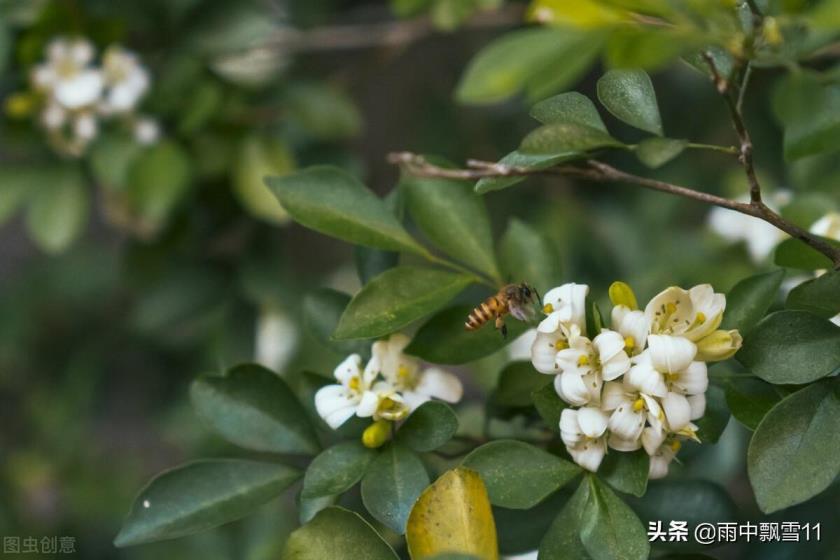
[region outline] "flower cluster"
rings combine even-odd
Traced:
[[[75,156],[82,155],[89,144],[98,135],[100,119],[120,118],[131,126],[136,140],[146,145],[155,142],[159,135],[158,124],[150,118],[138,116],[134,111],[150,86],[149,74],[135,54],[117,45],[109,46],[103,53],[100,66],[95,65],[95,49],[91,42],[82,38],[58,38],[51,41],[46,48],[46,60],[33,68],[30,77],[33,88],[41,98],[40,124],[45,128],[54,147],[62,153]]]
[[[350,355],[335,369],[334,374],[339,383],[323,387],[315,394],[315,404],[318,413],[331,428],[336,429],[352,417],[372,418],[375,422],[363,433],[362,442],[369,447],[376,447],[385,442],[390,422],[402,420],[422,404],[434,398],[454,403],[461,399],[463,390],[460,380],[452,374],[435,367],[422,368],[420,361],[403,353],[410,340],[406,335],[394,334],[388,339],[374,342],[371,349],[372,357],[362,368],[362,358],[357,354]]]
[[[586,336],[586,302],[589,286],[571,283],[553,289],[545,294],[543,310],[547,316],[539,324],[531,352],[532,364],[541,373],[555,375],[554,384],[557,395],[571,406],[563,410],[560,422],[561,437],[569,453],[578,464],[591,471],[597,470],[608,448],[620,451],[634,451],[643,447],[650,456],[650,478],[661,478],[667,474],[669,465],[684,439],[698,440],[697,427],[692,421],[701,418],[705,411],[705,393],[708,383],[706,362],[728,359],[741,347],[739,332],[719,330],[726,302],[724,295],[715,292],[710,285],[700,285],[687,290],[671,286],[652,299],[643,310],[639,309],[634,293],[627,284],[616,282],[609,289],[612,305],[610,329],[604,328],[592,339]]]

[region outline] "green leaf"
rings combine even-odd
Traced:
[[[734,417],[745,426],[751,430],[755,430],[758,425],[770,409],[788,393],[779,387],[755,378],[729,378],[726,382],[725,394],[726,398],[726,403]]]
[[[0,224],[4,223],[14,215],[28,197],[42,185],[48,185],[52,181],[53,171],[48,169],[36,168],[32,166],[4,164],[0,169]]]
[[[766,273],[755,275],[744,279],[737,283],[728,293],[726,299],[726,307],[721,325],[722,329],[738,329],[743,336],[747,334],[765,315],[770,307],[777,298],[784,275],[784,270],[779,269]]]
[[[541,541],[548,531],[559,512],[568,501],[573,492],[565,487],[534,507],[524,511],[522,510],[493,507],[493,514],[498,531],[499,551],[503,558],[513,555],[522,554],[538,549]]]
[[[411,509],[422,492],[429,484],[430,480],[423,464],[417,455],[412,451],[397,443],[389,443],[369,466],[361,484],[361,494],[364,505],[373,517],[398,534],[405,533],[406,525]]]
[[[649,168],[656,169],[667,163],[682,153],[689,143],[685,140],[656,137],[652,137],[642,141],[638,145],[635,152],[638,159]]]
[[[536,371],[530,362],[514,362],[506,366],[501,372],[498,384],[493,394],[493,402],[499,406],[514,407],[529,407],[533,402],[532,394],[553,382],[553,376],[542,374]]]
[[[840,328],[827,320],[809,313],[800,311],[780,311],[769,315],[758,324],[744,340],[743,347],[736,355],[738,360],[752,373],[768,382],[776,384],[800,384],[810,382],[830,374],[840,366]]]
[[[401,187],[406,192],[408,209],[413,220],[430,241],[449,255],[494,278],[499,278],[499,273],[495,258],[490,222],[483,199],[473,192],[472,185],[466,182],[441,179],[408,177],[403,180]]]
[[[313,459],[306,471],[301,497],[308,499],[338,495],[344,493],[361,480],[368,466],[376,455],[375,451],[367,448],[358,441],[349,441],[339,443],[325,450]]]
[[[529,509],[537,504],[581,473],[581,469],[575,465],[538,448],[520,441],[510,440],[497,440],[483,445],[472,451],[463,461],[462,465],[478,472],[485,484],[492,504],[510,509]]]
[[[567,92],[543,100],[532,107],[529,114],[533,118],[544,124],[549,124],[557,122],[563,122],[579,124],[600,130],[606,133],[608,132],[593,102],[587,97],[577,92]]]
[[[607,133],[595,128],[585,125],[574,123],[555,122],[538,128],[527,135],[521,143],[519,150],[524,153],[537,154],[558,155],[570,152],[580,152],[609,147],[624,147],[623,143],[612,137]]]
[[[155,232],[164,226],[170,215],[188,192],[192,178],[192,169],[189,157],[182,147],[174,141],[164,140],[139,155],[134,161],[129,172],[127,196],[132,209],[139,219],[144,230]]]
[[[748,474],[760,509],[767,514],[802,502],[821,492],[830,485],[840,473],[840,399],[830,380],[813,384],[787,397],[772,408],[757,427],[749,446],[747,457]]]
[[[351,296],[328,288],[319,288],[306,294],[303,300],[303,326],[319,342],[339,354],[360,353],[367,352],[370,345],[365,341],[352,340],[348,341],[333,340],[332,335],[338,325],[342,314],[351,301]]]
[[[288,215],[264,181],[265,176],[280,176],[292,172],[295,167],[294,158],[285,143],[275,136],[252,134],[243,139],[239,145],[238,156],[235,160],[233,172],[233,191],[239,201],[250,214],[269,223],[280,224],[288,220]]]
[[[342,315],[333,337],[337,339],[372,338],[383,336],[393,332],[439,309],[475,280],[471,276],[415,266],[398,266],[383,273],[375,278],[356,294]]]
[[[792,73],[782,81],[774,96],[774,108],[784,127],[784,157],[788,162],[807,156],[830,151],[836,151],[840,132],[840,86],[835,84],[823,85],[820,81],[819,76],[811,72]]]
[[[128,134],[111,134],[104,135],[95,142],[91,148],[89,158],[92,172],[98,183],[112,190],[124,190],[128,183],[130,170],[137,159],[144,151],[144,147]]]
[[[727,406],[725,392],[721,387],[711,385],[707,388],[706,395],[706,409],[703,417],[694,422],[698,427],[698,436],[703,443],[717,443],[720,437],[727,426],[730,418],[730,412]]]
[[[547,237],[523,221],[512,218],[499,243],[500,261],[504,272],[511,281],[525,281],[542,293],[559,284],[562,277],[560,258],[560,253]]]
[[[574,151],[554,155],[534,154],[528,154],[517,151],[513,151],[502,158],[498,163],[502,165],[525,168],[531,170],[540,170],[550,168],[564,162],[585,157],[582,153]],[[486,177],[481,179],[476,183],[475,192],[479,194],[484,194],[488,192],[504,189],[524,181],[527,177],[523,175],[504,177]]]
[[[390,251],[385,251],[357,245],[354,249],[354,261],[361,285],[367,284],[370,280],[388,270],[395,267],[399,264],[399,253]]]
[[[367,560],[397,560],[398,556],[369,523],[356,513],[339,507],[328,507],[317,514],[310,522],[294,531],[288,538],[282,556],[282,560],[359,560],[363,558]]]
[[[644,497],[628,499],[628,503],[646,526],[650,521],[661,522],[666,531],[672,521],[685,521],[690,530],[700,523],[720,523],[733,522],[739,519],[738,508],[724,488],[708,480],[652,480]],[[655,547],[678,551],[705,550],[709,545],[701,545],[689,537],[689,542],[657,542]]]
[[[605,107],[618,119],[636,128],[661,136],[664,134],[654,89],[648,74],[641,70],[614,69],[609,71],[598,80],[597,87],[598,98]]]
[[[281,453],[293,453],[312,454],[319,452],[318,438],[303,408],[284,381],[271,371],[255,364],[248,364],[234,367],[223,376],[202,376],[193,382],[190,393],[192,403],[198,414],[224,438],[235,444],[248,449]]]
[[[647,559],[650,547],[645,530],[635,513],[617,496],[594,476],[590,476],[590,494],[584,511],[580,539],[589,555],[595,560],[618,559]]]
[[[774,255],[774,263],[779,266],[808,270],[827,269],[832,268],[832,263],[829,258],[798,239],[790,238],[780,243],[776,248]],[[820,238],[836,247],[840,247],[840,241],[824,238]]]
[[[619,491],[637,496],[644,495],[647,487],[649,467],[649,455],[641,449],[633,452],[626,452],[612,451],[606,455],[598,470],[599,477]]]
[[[419,452],[429,452],[442,446],[454,436],[458,428],[458,418],[448,405],[438,401],[428,401],[412,412],[397,433],[397,441]]]
[[[648,70],[654,70],[664,67],[682,54],[706,46],[703,41],[706,37],[700,34],[692,35],[686,32],[686,26],[681,26],[674,29],[661,28],[654,30],[647,26],[639,27],[616,28],[610,35],[604,54],[605,63],[610,68],[642,68]]]
[[[384,202],[352,176],[340,169],[330,166],[316,166],[281,177],[268,177],[265,182],[294,220],[311,229],[351,243],[393,251],[407,251],[423,255],[427,251],[410,236]]]
[[[588,478],[584,477],[578,488],[562,509],[544,536],[539,547],[539,560],[589,560],[590,556],[586,552],[580,537],[583,520],[583,515],[590,497],[590,484]]]
[[[503,348],[527,330],[529,325],[506,316],[506,324],[508,328],[508,335],[506,339],[493,327],[492,322],[475,331],[465,330],[465,323],[473,307],[469,305],[458,305],[446,309],[438,313],[421,326],[405,351],[431,363],[457,365],[467,363],[491,354]]]
[[[553,383],[550,383],[540,389],[532,393],[533,402],[539,414],[552,431],[559,433],[559,423],[562,410],[566,408],[567,404],[558,396]]]
[[[814,314],[828,318],[840,313],[840,271],[829,271],[820,276],[796,286],[788,295],[786,303],[786,308],[808,311]]]
[[[327,496],[315,498],[306,498],[302,497],[300,491],[297,496],[296,504],[298,508],[298,518],[300,524],[305,524],[312,520],[318,513],[326,508],[335,504],[340,496]]]
[[[156,477],[140,492],[133,505],[130,512],[114,542],[115,546],[121,547],[174,538],[206,530],[243,517],[278,495],[300,477],[301,472],[284,465],[252,461],[225,459],[196,461],[164,472]]]
[[[484,104],[502,101],[524,90],[528,98],[535,99],[547,96],[572,84],[583,74],[597,54],[602,41],[601,35],[565,29],[561,30],[541,28],[516,31],[506,34],[492,42],[474,57],[461,79],[456,92],[456,98],[461,103]]]
[[[76,168],[57,168],[49,175],[50,181],[39,186],[31,199],[26,218],[26,226],[31,237],[41,249],[49,253],[58,253],[66,249],[82,232],[86,224],[89,210],[89,199],[84,179]]]
[[[302,128],[310,135],[322,140],[338,140],[356,136],[362,130],[363,120],[359,110],[348,94],[336,88],[317,82],[302,83],[297,80],[289,84],[286,94],[284,110],[288,111],[289,120]]]

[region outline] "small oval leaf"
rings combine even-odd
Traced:
[[[597,92],[599,100],[616,118],[636,128],[661,136],[663,133],[660,115],[655,93],[650,77],[643,70],[621,69],[608,70],[597,82]]]
[[[414,411],[400,428],[397,434],[397,441],[406,445],[419,452],[426,452],[434,450],[448,442],[455,434],[458,428],[458,418],[448,405],[438,401],[428,401]]]
[[[413,505],[429,483],[429,477],[422,462],[415,453],[400,444],[392,442],[386,446],[369,466],[362,481],[361,492],[363,503],[373,517],[397,533],[402,534],[406,531],[406,523]]]
[[[398,556],[372,526],[356,513],[342,508],[333,506],[320,511],[311,521],[294,531],[288,538],[282,556],[282,560],[397,560]]]

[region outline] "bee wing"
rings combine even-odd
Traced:
[[[512,316],[517,319],[521,321],[527,322],[531,318],[532,312],[530,308],[519,305],[510,305],[509,310]]]

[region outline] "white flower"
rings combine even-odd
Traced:
[[[548,290],[543,299],[544,306],[543,310],[548,316],[538,325],[538,332],[554,333],[561,324],[569,325],[577,325],[581,331],[585,331],[586,327],[585,314],[586,316],[585,302],[589,289],[588,285],[570,283]]]
[[[265,309],[260,311],[257,321],[255,337],[255,362],[275,371],[282,371],[291,359],[297,346],[299,336],[297,328],[292,320],[284,313],[278,310],[270,309]]]
[[[103,73],[107,88],[100,109],[104,114],[125,113],[133,110],[149,87],[149,75],[145,68],[141,65],[137,56],[133,53],[119,46],[112,45],[105,52],[103,56]]]
[[[624,338],[625,344],[625,350],[629,356],[634,356],[640,354],[645,348],[649,328],[648,321],[643,311],[639,310],[632,310],[628,307],[624,305],[617,305],[613,307],[611,314],[611,328],[619,333]]]
[[[49,130],[56,130],[61,128],[67,120],[67,111],[57,103],[51,102],[46,105],[41,113],[40,118],[42,125]]]
[[[609,418],[608,426],[611,432],[626,444],[630,442],[637,442],[641,435],[647,421],[653,427],[661,431],[663,415],[660,405],[653,396],[642,391],[642,389],[629,381],[629,377],[625,376],[624,382],[610,382],[605,384],[601,408],[607,412],[612,412]]]
[[[75,138],[83,144],[85,144],[91,141],[96,137],[98,130],[97,120],[93,114],[89,112],[83,112],[76,115],[73,125],[73,131]]]
[[[668,288],[653,298],[645,308],[645,315],[652,334],[670,334],[687,338],[695,342],[715,331],[720,324],[726,304],[725,295],[715,292],[710,284],[703,284],[694,287],[687,291],[676,286]]]
[[[705,397],[702,396],[708,387],[708,379],[707,368],[704,362],[693,361],[696,354],[696,347],[690,342],[680,337],[657,335],[651,335],[648,340],[650,346],[648,352],[651,367],[661,373],[668,392],[662,397],[662,406],[670,431],[677,432],[688,426],[689,422],[702,416],[705,410]],[[688,396],[701,395],[690,402]]]
[[[556,359],[558,352],[569,347],[568,340],[570,333],[564,326],[560,325],[554,332],[546,333],[537,331],[533,342],[531,346],[531,361],[537,371],[546,374],[555,374],[559,373],[559,366]]]
[[[733,243],[743,241],[753,262],[758,263],[765,261],[777,244],[785,238],[786,234],[766,221],[731,210],[715,206],[708,215],[708,224],[711,229],[725,239]],[[781,190],[772,197],[769,206],[774,210],[790,201],[790,193]],[[737,200],[744,202],[748,201],[750,197],[741,197]]]
[[[668,439],[664,433],[656,431],[650,428],[646,428],[642,436],[643,446],[650,457],[649,468],[649,479],[659,479],[665,477],[668,473],[670,463],[675,457],[681,446],[681,442],[677,439]]]
[[[810,232],[816,235],[840,241],[840,212],[830,212],[822,217],[811,225]]]
[[[380,399],[372,389],[372,384],[376,376],[376,372],[367,367],[363,372],[361,356],[354,354],[344,360],[334,371],[334,376],[341,383],[337,385],[330,385],[320,388],[315,396],[315,403],[317,412],[331,428],[336,429],[346,422],[354,414],[361,417],[369,417],[374,415],[380,403]]]
[[[160,136],[160,127],[156,120],[144,117],[143,118],[139,118],[135,121],[133,130],[135,139],[139,144],[146,145],[150,145],[156,143]]]
[[[411,340],[403,334],[394,334],[388,339],[375,342],[372,348],[372,358],[367,368],[382,375],[386,381],[401,393],[408,408],[412,411],[430,399],[435,398],[452,403],[458,402],[462,398],[463,390],[461,382],[456,376],[438,368],[421,369],[419,360],[402,353]]]
[[[556,363],[561,373],[555,379],[555,388],[559,396],[569,403],[575,405],[583,405],[591,402],[595,404],[599,403],[602,382],[616,379],[629,370],[631,365],[629,357],[624,350],[624,339],[619,333],[605,329],[591,341],[586,337],[581,335],[577,326],[573,324],[569,339],[569,347],[558,352],[556,356]]]
[[[73,110],[92,105],[99,99],[104,85],[104,81],[101,72],[89,66],[94,56],[93,44],[84,39],[70,39],[60,38],[52,41],[47,48],[47,61],[35,67],[32,72],[32,81],[35,88],[48,94],[59,104],[67,109]]]
[[[595,407],[585,407],[577,410],[567,408],[562,411],[559,425],[561,432],[561,437],[568,451],[577,464],[586,469],[595,472],[598,468],[606,452],[604,437],[607,428],[608,416],[605,412]]]

